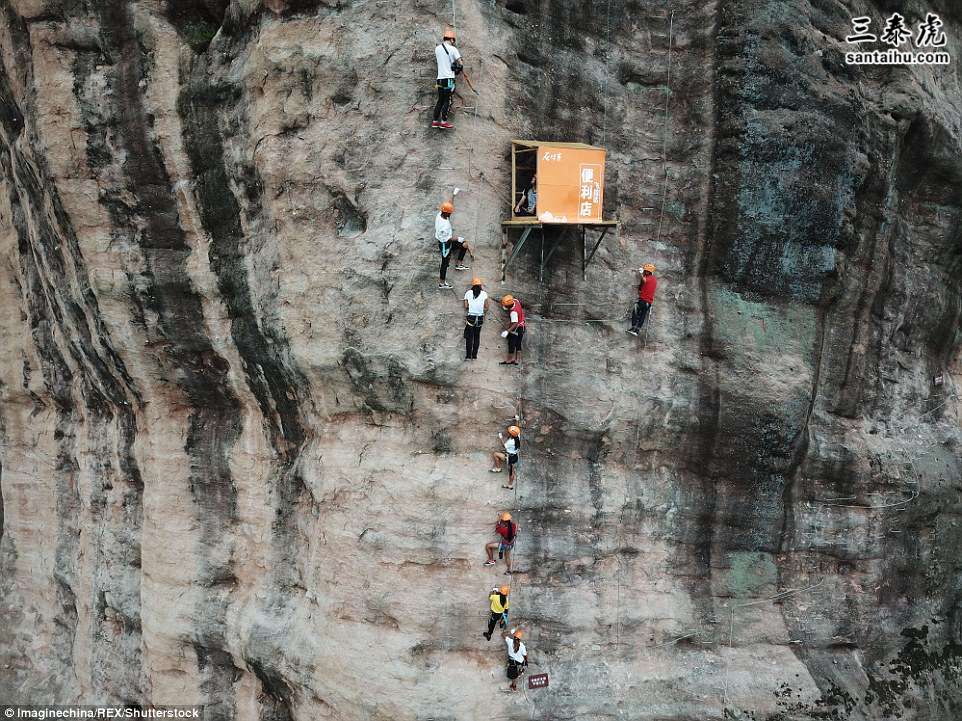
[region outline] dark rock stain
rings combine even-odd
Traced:
[[[228,362],[217,354],[206,335],[201,298],[190,282],[186,264],[191,251],[183,232],[160,149],[155,144],[140,85],[144,77],[143,57],[127,5],[107,3],[98,9],[101,26],[102,52],[113,63],[109,78],[114,100],[112,113],[101,127],[92,119],[92,167],[111,158],[111,142],[124,146],[126,188],[112,188],[103,199],[116,231],[140,246],[145,269],[132,290],[137,306],[152,310],[157,324],[143,323],[147,339],[162,348],[161,365],[186,396],[189,412],[185,450],[190,460],[189,489],[196,503],[202,546],[208,550],[201,576],[231,576],[229,553],[221,549],[225,532],[235,514],[236,494],[227,458],[240,430],[240,404],[227,381]],[[197,614],[208,620],[197,634],[210,646],[222,645],[226,598],[218,588],[206,593]],[[204,683],[225,692],[230,690],[231,665],[209,665]],[[218,695],[216,703],[231,708],[233,695]],[[83,108],[89,101],[82,97],[77,99]]]
[[[204,708],[205,716],[216,721],[236,718],[236,710],[233,705],[234,685],[243,677],[243,671],[235,666],[232,655],[221,647],[193,642],[193,648],[196,654],[198,670],[201,675],[200,690],[209,701]]]
[[[75,591],[79,529],[82,521],[110,529],[125,540],[125,551],[106,546],[101,536],[96,542],[94,569],[95,585],[122,595],[140,569],[132,562],[139,557],[142,481],[133,453],[136,425],[131,405],[140,401],[139,393],[111,342],[90,284],[78,241],[45,163],[30,154],[36,142],[12,91],[6,71],[0,68],[0,122],[4,131],[0,168],[6,178],[16,178],[10,189],[10,202],[18,235],[20,285],[44,383],[58,414],[54,436],[58,449],[56,479],[59,522],[55,558],[59,597],[64,599],[58,614],[55,659],[72,659],[77,619]],[[119,698],[128,691],[140,693],[140,656],[129,651],[140,648],[139,617],[129,628],[121,648],[115,650],[95,633],[90,645],[91,667],[116,670],[109,679],[96,672],[90,683],[107,698]],[[76,448],[87,442],[102,472],[101,487],[94,487],[90,502],[90,518],[85,519],[78,489]],[[6,2],[0,6],[18,55],[30,55],[27,27]],[[106,509],[104,491],[113,489],[122,483],[120,513]],[[31,87],[30,63],[20,67],[24,85]],[[62,281],[66,278],[76,278],[76,288]],[[103,572],[109,562],[113,574]]]
[[[275,510],[272,571],[279,594],[274,611],[280,615],[292,589],[303,589],[303,561],[290,552],[303,542],[297,526],[297,514],[301,498],[309,495],[298,465],[298,454],[308,435],[302,406],[311,401],[306,395],[307,381],[291,359],[287,334],[272,318],[259,316],[247,267],[249,241],[244,235],[240,221],[242,211],[251,219],[262,212],[261,197],[264,187],[252,163],[229,168],[225,154],[225,138],[246,133],[241,86],[214,79],[214,62],[228,62],[251,38],[226,19],[224,41],[217,40],[207,53],[196,54],[182,67],[181,90],[176,106],[184,125],[185,148],[193,170],[195,191],[201,223],[210,239],[209,262],[230,318],[232,339],[243,362],[244,375],[261,412],[270,444],[279,457],[271,479]],[[263,718],[288,718],[290,711],[282,701],[260,708]],[[231,186],[241,187],[246,204],[242,207]],[[183,26],[174,25],[183,34]]]
[[[292,707],[294,702],[294,691],[288,683],[268,665],[252,658],[247,658],[246,662],[260,682],[262,691],[260,701],[260,721],[291,721],[293,717]]]

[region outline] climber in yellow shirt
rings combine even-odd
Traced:
[[[489,594],[490,610],[490,615],[488,625],[488,631],[482,634],[487,640],[491,640],[494,628],[499,621],[502,628],[506,627],[508,616],[509,602],[508,598],[509,592],[509,587],[503,584],[502,586],[493,588]]]

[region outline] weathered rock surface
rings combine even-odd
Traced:
[[[851,15],[891,13],[890,2],[547,0],[476,1],[175,0],[0,0],[0,529],[0,702],[206,704],[213,719],[955,719],[962,716],[960,465],[962,106],[958,63],[942,68],[849,68],[842,59]],[[608,213],[623,221],[620,239],[604,244],[582,282],[579,245],[569,238],[539,283],[535,243],[498,283],[512,136],[584,141],[608,147]],[[456,228],[479,248],[473,271],[526,301],[531,325],[522,369],[499,368],[497,322],[484,326],[481,361],[463,366],[459,299],[434,289],[433,209],[457,185]],[[479,564],[497,511],[510,507],[522,524],[513,583],[514,618],[528,628],[533,670],[551,673],[550,688],[505,697],[501,646],[482,640],[486,590],[506,577]],[[451,135],[427,129],[437,29],[454,20],[479,97],[462,90]],[[525,455],[516,496],[484,472],[496,430],[517,412],[525,419]],[[645,344],[626,336],[620,318],[635,289],[630,269],[651,258],[663,281]],[[909,19],[940,11],[953,53],[962,34],[957,5],[911,1],[899,8]]]

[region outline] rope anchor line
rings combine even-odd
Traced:
[[[770,597],[740,604],[733,604],[730,608],[729,648],[734,648],[734,627],[735,611],[743,608],[770,603],[798,593],[808,592],[818,587],[826,580],[823,576],[818,582],[806,587],[795,589],[790,589]],[[726,706],[730,703],[730,698],[728,694],[729,682],[729,673],[730,663],[726,659],[725,666],[725,672],[723,694]]]

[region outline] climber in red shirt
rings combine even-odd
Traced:
[[[509,326],[501,332],[501,337],[508,339],[508,352],[504,361],[500,362],[500,365],[519,365],[522,341],[525,331],[525,314],[520,302],[510,294],[506,294],[501,300],[502,309],[509,315]]]
[[[639,330],[644,324],[648,316],[654,300],[654,296],[657,286],[657,278],[653,275],[656,269],[653,264],[647,263],[639,270],[642,275],[638,291],[638,300],[632,314],[631,326],[626,332],[638,337]]]
[[[508,512],[501,512],[495,527],[495,531],[500,540],[486,544],[485,549],[488,556],[483,565],[488,566],[496,564],[493,553],[497,550],[500,558],[504,557],[506,568],[505,574],[511,574],[511,551],[513,550],[520,527],[516,522],[512,521],[512,515]]]

